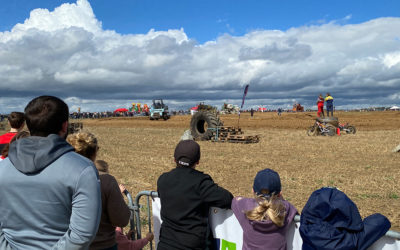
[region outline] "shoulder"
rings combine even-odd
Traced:
[[[72,151],[66,153],[61,156],[55,161],[48,166],[52,166],[54,172],[58,170],[66,176],[73,178],[75,177],[79,179],[83,175],[96,175],[98,180],[98,172],[94,165],[92,161],[87,158],[80,155]]]
[[[94,166],[93,162],[89,159],[75,152],[71,151],[64,154],[56,160],[60,163],[68,164],[69,165],[74,168],[85,168],[89,166]]]
[[[285,205],[285,206],[289,220],[293,220],[294,216],[299,213],[298,212],[296,208],[295,208],[293,204],[292,204],[288,201],[287,200],[283,200],[283,202]]]
[[[108,184],[114,183],[118,184],[118,183],[114,176],[113,176],[109,174],[103,174],[99,175],[100,180],[103,184],[103,182],[106,183],[110,183]]]
[[[237,213],[237,212],[241,212],[250,210],[254,208],[257,204],[254,198],[247,198],[239,196],[237,197],[235,197],[232,201],[232,210]]]

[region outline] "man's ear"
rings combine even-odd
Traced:
[[[61,131],[59,131],[59,136],[63,138],[66,138],[68,130],[68,121],[65,121],[62,125]]]

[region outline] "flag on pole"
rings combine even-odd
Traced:
[[[243,99],[242,98],[241,110],[243,108],[246,96],[248,91],[249,85],[250,84],[247,84],[244,90]]]

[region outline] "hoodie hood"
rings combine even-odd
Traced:
[[[312,193],[307,203],[303,209],[301,217],[301,222],[307,224],[319,224],[326,223],[335,228],[339,228],[354,231],[361,231],[363,228],[363,222],[357,207],[344,193],[337,189],[333,188],[322,188]]]
[[[11,162],[17,170],[25,174],[34,174],[41,171],[49,165],[67,152],[74,151],[73,147],[69,144],[62,138],[55,134],[51,134],[46,137],[32,136],[18,140],[10,144],[9,153],[9,158]]]
[[[365,250],[388,231],[391,225],[388,219],[384,216],[380,214],[374,214],[369,216],[362,220],[356,205],[342,192],[334,188],[323,188],[313,192],[303,210],[301,215],[300,224],[300,234],[303,240],[302,250],[315,249],[326,249],[345,250],[354,249]]]

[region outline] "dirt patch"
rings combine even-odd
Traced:
[[[305,129],[313,124],[316,117],[316,112],[288,113],[282,113],[281,117],[272,112],[265,113],[257,113],[251,118],[249,113],[242,113],[239,122],[238,115],[220,115],[221,119],[226,126],[238,126],[238,122],[240,126],[245,129],[261,129],[268,128],[298,130]],[[400,112],[393,111],[379,112],[345,112],[341,111],[334,114],[339,118],[339,123],[347,123],[356,126],[357,130],[367,131],[390,130],[400,129]],[[169,120],[150,121],[148,117],[117,118],[97,119],[91,119],[83,120],[88,126],[107,127],[112,127],[131,128],[136,127],[149,128],[189,128],[191,115],[183,115],[181,116],[174,116]]]
[[[274,113],[257,114],[252,118],[246,113],[241,115],[240,124],[246,133],[262,135],[260,143],[247,145],[224,143],[200,142],[202,155],[198,169],[207,173],[220,185],[228,189],[235,195],[251,196],[252,182],[256,172],[264,168],[271,168],[279,172],[282,180],[284,197],[294,204],[300,213],[312,191],[324,186],[336,186],[345,192],[358,206],[363,217],[378,212],[388,217],[392,223],[392,229],[400,231],[400,216],[398,212],[400,199],[400,175],[399,166],[400,154],[390,152],[400,141],[400,113],[396,112],[342,112],[338,114],[340,122],[348,122],[357,127],[357,134],[331,137],[307,137],[306,128],[313,124],[315,113],[284,113],[280,118]],[[111,173],[134,194],[142,190],[156,190],[156,181],[160,174],[174,168],[173,151],[182,134],[189,126],[191,116],[175,116],[167,121],[151,121],[146,118],[125,118],[90,120],[84,120],[84,128],[92,132],[98,137],[101,147],[98,158],[109,162]],[[228,115],[220,117],[227,125],[237,125],[237,116]]]

